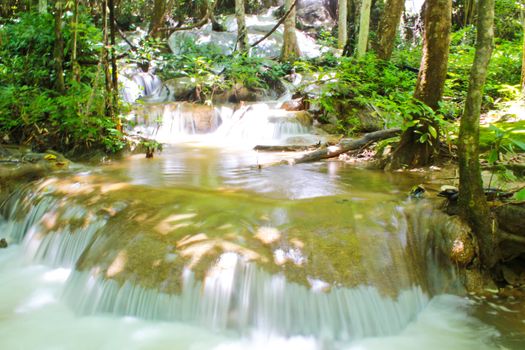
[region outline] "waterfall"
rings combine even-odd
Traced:
[[[371,336],[386,336],[398,333],[421,312],[430,298],[417,286],[399,292],[397,297],[383,296],[375,287],[361,286],[354,288],[337,287],[328,292],[313,292],[304,286],[289,282],[281,275],[272,275],[251,264],[241,263],[233,253],[226,253],[202,282],[196,280],[190,271],[185,271],[183,287],[180,294],[168,294],[138,286],[129,282],[121,283],[86,272],[74,272],[68,281],[65,295],[76,311],[82,314],[111,313],[117,315],[127,315],[150,319],[192,322],[217,330],[231,329],[246,333],[254,329],[263,332],[285,336],[300,335],[312,335],[322,338],[345,340],[353,340]]]
[[[221,116],[222,123],[215,133],[215,137],[223,139],[233,143],[246,143],[250,145],[264,144],[265,145],[286,143],[287,138],[308,135],[310,131],[310,127],[297,118],[297,113],[287,111],[273,107],[272,104],[262,103],[255,103],[257,104],[245,105],[230,113],[222,113]]]

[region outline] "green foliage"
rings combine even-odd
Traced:
[[[521,53],[522,49],[520,41],[508,41],[501,39],[497,39],[488,70],[483,103],[485,107],[491,107],[498,101],[509,101],[517,98],[519,93],[518,88],[520,82],[521,72]],[[452,97],[452,100],[459,104],[463,104],[468,88],[469,73],[474,57],[475,49],[473,45],[475,40],[475,28],[470,26],[452,34],[451,46],[454,48],[450,50],[449,63],[449,70],[445,88],[445,95]],[[463,110],[460,105],[457,110]]]
[[[94,147],[115,151],[123,146],[115,121],[109,120],[105,117],[105,110],[103,73],[98,70],[96,65],[82,66],[80,81],[73,80],[71,69],[72,24],[70,13],[65,13],[64,20],[63,35],[65,43],[65,52],[64,69],[67,88],[65,94],[59,94],[54,88],[56,77],[53,55],[54,41],[54,17],[49,14],[23,13],[19,19],[0,28],[0,56],[12,58],[0,62],[0,137],[6,136],[13,142],[30,144],[37,149],[54,148],[63,151],[79,151]],[[100,48],[101,33],[91,22],[86,14],[79,16],[77,50],[79,60],[97,62]]]
[[[181,44],[177,55],[163,53],[157,50],[157,65],[159,70],[159,74],[163,80],[181,77],[189,77],[202,100],[207,100],[216,92],[226,90],[236,86],[241,85],[251,90],[276,88],[279,83],[279,79],[286,74],[285,66],[277,62],[267,59],[256,57],[252,57],[237,53],[230,55],[224,55],[216,45],[196,45],[193,40],[186,40]]]
[[[377,59],[374,55],[369,54],[362,58],[344,57],[338,58],[331,55],[326,55],[320,60],[309,62],[296,62],[295,69],[305,75],[314,77],[314,81],[303,87],[304,91],[310,91],[314,86],[317,91],[310,99],[310,103],[321,111],[320,120],[327,120],[332,116],[338,117],[341,132],[348,133],[360,128],[358,115],[360,111],[369,110],[388,127],[399,126],[413,114],[421,110],[420,103],[412,98],[416,75],[412,72],[398,68],[394,64]]]

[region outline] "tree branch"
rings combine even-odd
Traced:
[[[249,46],[253,48],[269,37],[286,19],[292,11],[295,6],[296,6],[297,0],[295,0],[293,4],[290,7],[290,8],[270,31],[261,38],[254,43]]]

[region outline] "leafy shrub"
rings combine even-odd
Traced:
[[[56,77],[53,55],[54,41],[54,17],[49,14],[24,13],[19,19],[0,28],[0,56],[11,58],[0,63],[0,137],[7,136],[11,142],[27,143],[38,149],[53,148],[63,151],[80,151],[90,148],[103,148],[109,151],[115,151],[123,146],[115,121],[105,118],[104,87],[103,74],[96,65],[82,66],[80,81],[73,80],[71,69],[71,57],[72,35],[69,14],[65,13],[63,32],[65,44],[65,53],[64,68],[66,84],[66,92],[60,95],[54,88]],[[91,22],[88,16],[81,15],[78,27],[78,60],[97,62],[99,56],[101,33]]]

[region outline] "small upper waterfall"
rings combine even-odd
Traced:
[[[241,104],[240,106],[226,105],[214,107],[183,102],[173,102],[169,103],[147,104],[136,108],[126,117],[134,127],[131,132],[165,143],[176,143],[187,140],[189,136],[200,134],[207,134],[208,140],[216,143],[241,145],[253,147],[258,144],[270,145],[290,142],[312,144],[318,142],[318,137],[311,135],[311,121],[306,112],[291,112],[275,107],[276,103],[269,102],[248,104]]]

